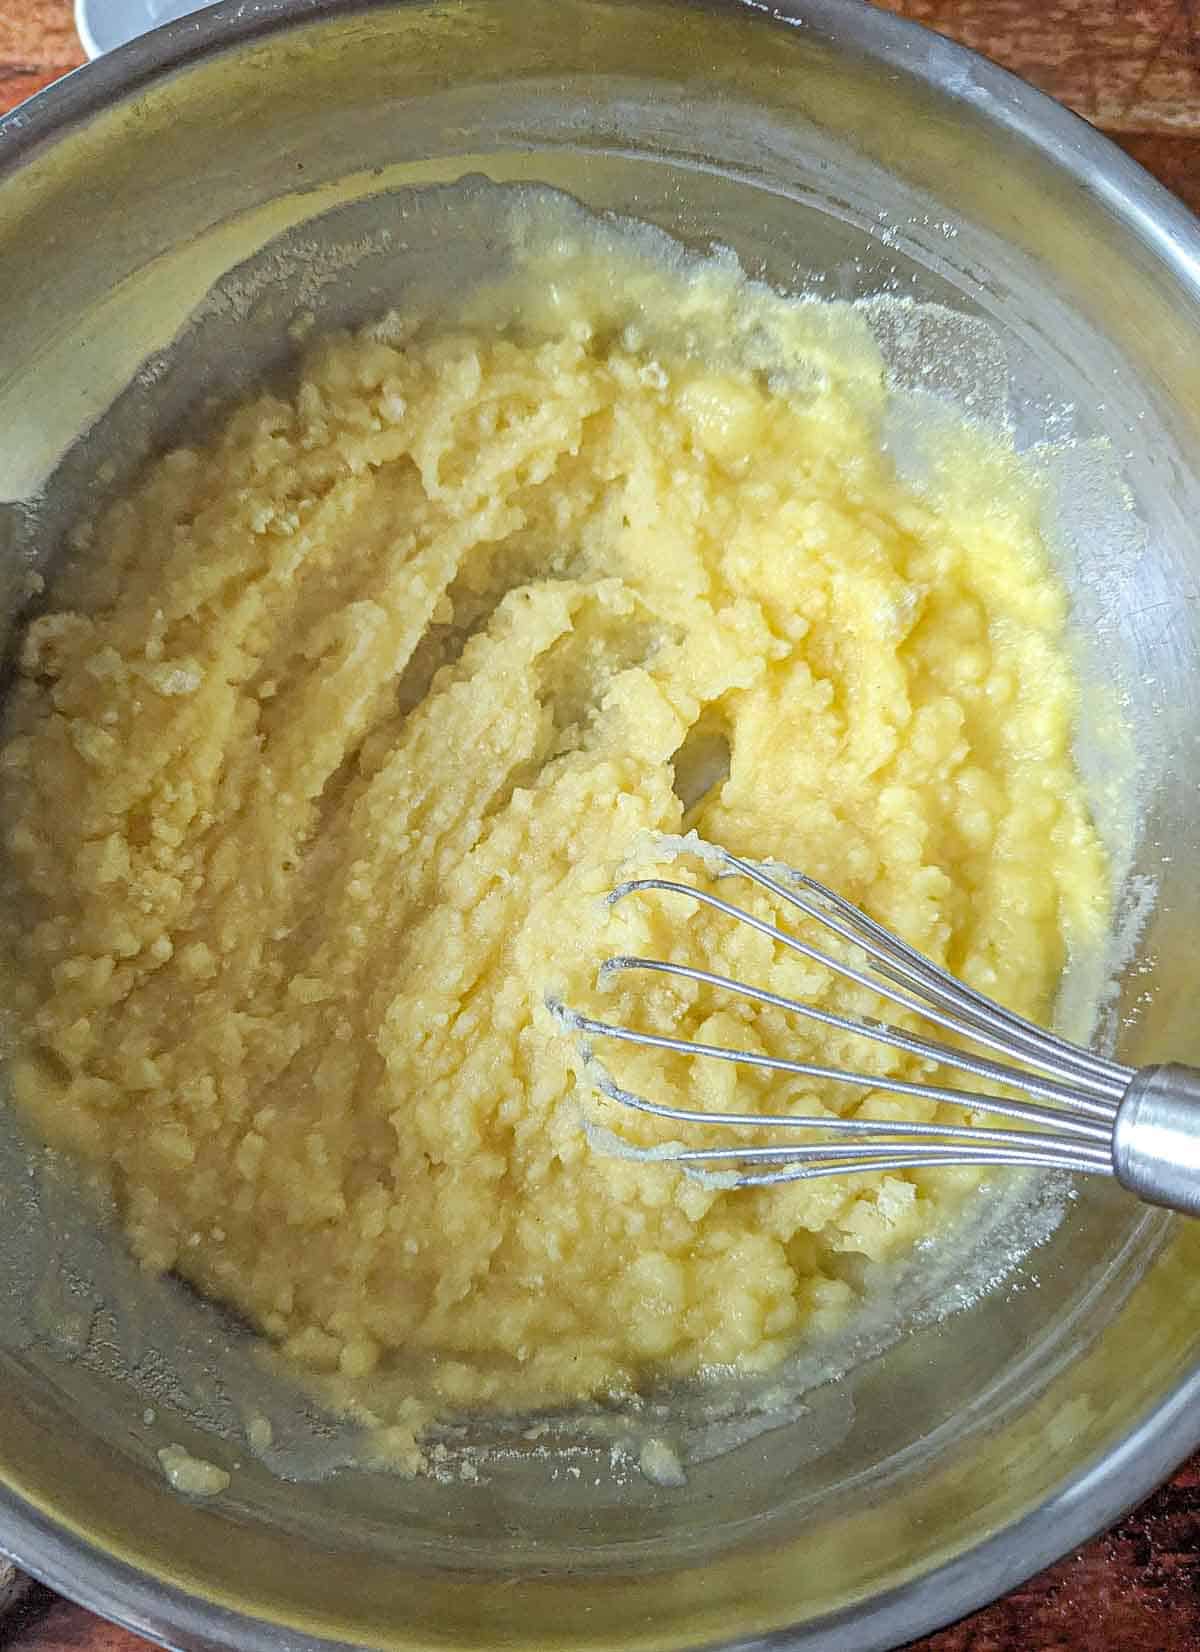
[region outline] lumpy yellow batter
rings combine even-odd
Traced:
[[[862,996],[712,914],[644,900],[607,916],[599,898],[624,863],[653,864],[655,833],[694,828],[739,853],[801,865],[991,993],[1036,1018],[1049,1013],[1067,945],[1098,939],[1107,915],[1105,868],[1070,752],[1076,688],[1063,643],[1065,601],[1037,534],[1037,500],[1003,441],[965,434],[922,495],[898,483],[878,438],[885,389],[867,328],[845,307],[783,302],[719,262],[674,265],[618,235],[576,229],[526,246],[518,273],[449,322],[402,318],[312,347],[291,394],[264,394],[232,412],[206,444],[170,451],[88,529],[25,638],[2,758],[6,939],[17,1024],[16,1094],[45,1137],[103,1170],[136,1255],[235,1305],[341,1398],[409,1430],[439,1408],[560,1402],[710,1365],[763,1368],[853,1300],[845,1258],[901,1255],[956,1203],[963,1175],[861,1176],[749,1193],[696,1185],[673,1168],[598,1154],[584,1138],[581,1111],[644,1145],[679,1133],[590,1099],[578,1051],[545,1010],[547,992],[621,1018],[743,1047],[908,1073],[912,1061],[708,992],[624,977],[602,1001],[593,987],[596,961],[614,949],[655,952],[852,1010]],[[622,1077],[676,1105],[913,1114],[912,1102],[643,1053],[623,1055]]]

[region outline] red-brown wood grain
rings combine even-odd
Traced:
[[[69,0],[0,0],[0,111],[9,108],[84,61],[85,57],[74,29]]]
[[[969,45],[1015,71],[1099,126],[1200,214],[1200,0],[876,0],[880,4]]]
[[[891,9],[913,17],[992,56],[1100,125],[1196,210],[1200,212],[1200,0],[879,0]],[[1200,1652],[1200,1456],[1146,1504],[1115,1528],[985,1610],[915,1645],[910,1652]],[[83,60],[71,22],[69,0],[0,0],[0,111],[32,94]],[[146,1644],[35,1586],[0,1619],[0,1652],[143,1652]]]
[[[1097,124],[1114,131],[1197,131],[1200,59],[1200,11],[1193,0],[981,0],[881,0],[889,8],[945,33],[1013,68]]]

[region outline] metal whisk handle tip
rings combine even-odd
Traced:
[[[1135,1073],[1117,1110],[1113,1126],[1112,1153],[1114,1171],[1120,1183],[1143,1200],[1194,1216],[1200,1216],[1200,1070],[1179,1063],[1143,1067]]]

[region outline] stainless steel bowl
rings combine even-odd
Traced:
[[[491,256],[486,223],[436,185],[468,172],[558,184],[589,204],[659,223],[691,244],[729,243],[752,269],[783,286],[851,297],[887,290],[984,319],[1006,355],[1009,406],[1021,440],[1104,437],[1129,493],[1123,519],[1104,513],[1079,470],[1060,523],[1079,617],[1129,722],[1142,760],[1141,831],[1133,873],[1158,889],[1116,1017],[1127,1058],[1200,1059],[1193,995],[1200,775],[1200,228],[1162,189],[1083,123],[977,56],[853,0],[706,3],[696,0],[227,1],[83,69],[0,121],[0,585],[9,621],[19,609],[28,562],[48,559],[73,513],[185,420],[191,407],[283,362],[296,301],[328,317],[370,313],[399,283],[426,290]],[[1110,1521],[1200,1441],[1200,1226],[1145,1216],[1115,1190],[1088,1191],[1010,1285],[920,1328],[813,1400],[809,1417],[700,1466],[677,1491],[597,1474],[564,1484],[530,1454],[478,1487],[405,1482],[349,1469],[327,1480],[288,1486],[228,1441],[204,1442],[171,1380],[190,1361],[220,1379],[245,1354],[238,1330],[199,1302],[164,1303],[100,1255],[85,1214],[29,1195],[30,1152],[7,1120],[0,1146],[0,1541],[24,1566],[105,1615],[183,1648],[677,1648],[716,1645],[872,1650],[901,1642],[998,1594]],[[153,1451],[171,1437],[241,1466],[220,1504],[185,1502],[168,1491]],[[907,363],[916,381],[983,394],[950,319],[944,361]],[[325,255],[369,231],[370,256],[348,263]],[[147,1383],[161,1400],[145,1424]]]

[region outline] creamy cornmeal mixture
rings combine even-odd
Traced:
[[[1076,686],[1064,644],[1064,598],[1039,541],[1037,496],[1002,439],[964,433],[920,494],[899,482],[880,444],[883,372],[865,323],[848,307],[784,302],[721,261],[684,263],[616,234],[579,229],[525,242],[515,274],[447,320],[402,316],[310,347],[290,388],[238,406],[204,443],[169,452],[77,538],[76,552],[25,637],[2,757],[7,949],[18,1023],[17,1096],[44,1137],[103,1171],[137,1256],[236,1306],[338,1399],[392,1425],[397,1453],[439,1409],[556,1403],[718,1365],[762,1369],[853,1302],[851,1259],[901,1256],[959,1205],[969,1173],[866,1176],[735,1192],[589,1146],[585,1117],[638,1145],[678,1139],[680,1128],[619,1113],[592,1094],[579,1050],[545,1009],[548,993],[615,1019],[758,1050],[911,1074],[915,1063],[758,1005],[642,976],[598,991],[595,964],[613,950],[668,956],[851,1011],[867,1000],[753,932],[671,898],[600,902],[622,867],[668,865],[701,882],[700,861],[675,862],[653,834],[696,830],[739,853],[801,865],[987,991],[1035,1018],[1049,1015],[1067,947],[1098,940],[1107,916],[1106,870],[1070,752]],[[675,1105],[930,1117],[910,1100],[610,1047],[597,1054],[632,1087]]]

